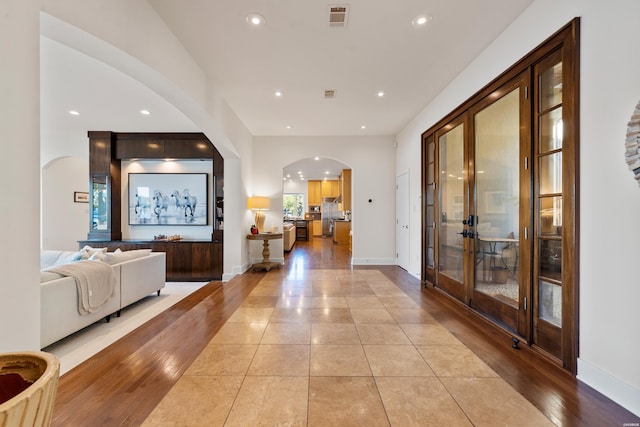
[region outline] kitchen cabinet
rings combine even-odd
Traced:
[[[334,243],[339,244],[349,244],[350,233],[351,229],[351,221],[337,220],[335,222],[334,220],[333,239]]]
[[[342,209],[345,211],[352,211],[351,194],[351,169],[344,169],[340,177],[340,193],[342,197]]]
[[[308,180],[308,206],[320,206],[322,202],[322,188],[320,180]]]
[[[338,197],[340,193],[339,182],[338,180],[324,180],[321,185],[322,197]]]
[[[322,235],[322,221],[320,220],[313,220],[313,236],[316,236],[321,237]]]

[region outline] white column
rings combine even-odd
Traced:
[[[3,0],[0,4],[0,144],[2,154],[0,173],[0,237],[0,352],[39,349],[40,335],[39,251],[40,245],[40,182],[39,63],[39,0]]]

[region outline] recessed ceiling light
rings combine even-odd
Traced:
[[[315,158],[314,156],[314,160],[318,161],[320,159],[317,155]]]
[[[430,15],[426,14],[424,15],[420,15],[415,17],[412,21],[412,25],[417,28],[419,28],[423,27],[433,19],[434,18]]]
[[[150,115],[150,111],[145,109],[141,110],[140,109],[140,113],[144,115]]]
[[[253,12],[255,13],[251,13],[246,16],[246,21],[251,25],[257,27],[261,26],[266,23],[266,19],[261,14],[257,13]]]
[[[384,97],[385,93],[383,91],[379,91],[377,94],[378,97]]]
[[[286,181],[287,179],[287,177],[283,177],[283,180]]]
[[[281,91],[277,91],[273,94],[277,97],[281,97],[283,95]]]
[[[68,113],[71,115],[78,116],[79,114],[79,112],[75,110],[70,110]]]
[[[362,124],[361,129],[366,129],[366,127],[367,126],[363,125]]]
[[[291,129],[292,128],[289,124],[288,126],[287,124],[286,129]]]
[[[325,173],[327,176],[330,172],[329,171],[325,171]]]

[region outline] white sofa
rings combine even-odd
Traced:
[[[284,251],[291,251],[296,241],[296,226],[292,223],[283,223],[283,241]]]
[[[93,255],[91,259],[106,258],[101,260],[110,264],[115,276],[115,288],[111,297],[94,312],[81,315],[78,308],[78,290],[74,277],[63,277],[44,270],[49,267],[83,259],[79,252],[45,250],[41,252],[41,349],[71,334],[104,318],[109,319],[110,315],[117,313],[123,308],[155,292],[159,295],[161,289],[165,286],[166,266],[166,254],[161,252],[150,252],[150,250],[142,250],[108,253],[103,250],[98,251],[102,256]]]

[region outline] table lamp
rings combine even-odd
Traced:
[[[263,233],[264,229],[265,215],[263,211],[269,210],[270,204],[270,200],[268,197],[258,196],[254,196],[248,198],[248,208],[255,211],[255,225],[257,226],[259,233]]]

